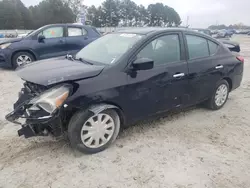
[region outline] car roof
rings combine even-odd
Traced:
[[[142,28],[137,28],[123,29],[119,29],[115,32],[122,33],[129,33],[140,34],[145,35],[155,32],[168,31],[172,32],[170,31],[187,31],[187,29],[185,28],[174,28],[176,27],[170,28],[154,27],[144,27],[146,28],[140,27]]]
[[[207,31],[211,31],[209,29],[199,28],[191,28],[189,29],[196,30]]]
[[[52,24],[46,25],[46,27],[49,26],[72,26],[75,27],[73,26],[83,27],[87,27],[91,28],[94,26],[87,25],[83,25],[80,23],[62,23],[60,24]]]
[[[185,28],[172,27],[170,28],[154,27],[147,27],[143,28],[137,28],[123,29],[119,29],[114,33],[127,33],[136,34],[147,35],[153,33],[170,32],[187,32],[200,35],[204,37],[209,37],[206,34],[200,33],[194,30],[195,29]]]

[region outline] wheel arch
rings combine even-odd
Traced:
[[[229,91],[233,90],[232,89],[233,83],[232,84],[232,79],[228,77],[224,77],[223,79],[227,81],[229,85]]]
[[[37,56],[36,55],[32,50],[28,49],[20,49],[22,50],[17,50],[12,53],[11,58],[11,63],[13,67],[13,59],[16,54],[21,52],[25,52],[29,53],[33,56],[35,60],[37,60]]]
[[[124,127],[126,124],[126,119],[125,114],[121,107],[118,105],[112,102],[106,101],[105,101],[98,103],[89,105],[88,110],[93,113],[96,114],[97,114],[104,110],[108,109],[112,109],[116,111],[120,119],[121,123],[121,127]]]

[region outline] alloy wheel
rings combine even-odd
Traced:
[[[21,55],[17,58],[16,62],[18,66],[20,66],[31,63],[32,61],[31,57],[30,57],[26,55]]]

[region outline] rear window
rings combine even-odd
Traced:
[[[219,45],[209,40],[208,41],[210,53],[210,55],[213,55],[217,52],[218,46]]]
[[[200,58],[204,57],[208,57],[209,55],[209,51],[206,39],[201,37],[190,35],[186,35],[187,42],[189,54],[189,58],[192,59]]]
[[[92,27],[93,30],[96,34],[101,35],[96,28]]]

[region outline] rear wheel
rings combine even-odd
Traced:
[[[213,93],[212,97],[208,100],[207,104],[210,109],[215,110],[221,109],[225,104],[227,101],[229,94],[229,85],[227,81],[226,80],[222,80],[217,83],[215,91]]]
[[[82,111],[74,115],[71,120],[69,124],[68,131],[69,139],[73,147],[84,153],[89,153],[91,154],[100,152],[106,149],[117,137],[120,130],[120,120],[118,115],[115,110],[109,109],[101,112],[97,114],[93,114],[92,112],[86,111]]]
[[[15,54],[12,59],[13,67],[14,68],[15,68],[31,63],[35,60],[34,56],[31,53],[27,52],[19,52]]]

